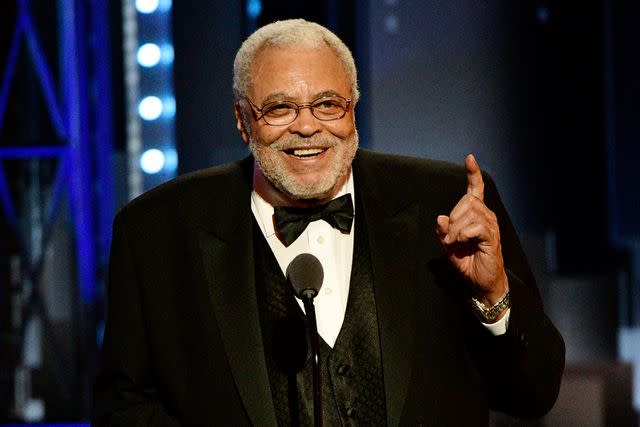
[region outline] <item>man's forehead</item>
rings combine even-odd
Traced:
[[[295,46],[279,47],[271,46],[263,48],[254,59],[252,66],[251,92],[258,92],[262,100],[273,99],[295,100],[304,92],[304,98],[339,95],[349,97],[350,85],[348,76],[340,59],[331,48],[325,45],[318,47]]]
[[[279,45],[267,44],[259,48],[256,53],[254,59],[254,63],[262,58],[280,55],[290,53],[311,53],[326,50],[335,54],[331,48],[327,44],[321,43],[308,43],[302,42],[300,43],[295,43],[284,45]]]
[[[260,49],[253,59],[251,67],[251,73],[256,74],[263,71],[264,67],[271,67],[275,66],[280,67],[296,66],[299,62],[306,63],[312,61],[316,58],[321,57],[324,64],[329,67],[336,66],[343,68],[343,66],[338,55],[328,45],[302,45],[272,46],[267,46]],[[318,72],[323,71],[319,68]]]

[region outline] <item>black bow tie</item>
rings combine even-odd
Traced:
[[[278,235],[283,242],[287,247],[297,239],[303,232],[310,222],[322,219],[328,223],[334,228],[345,234],[350,232],[352,227],[354,213],[352,199],[349,193],[333,200],[326,204],[309,208],[279,207],[274,207],[274,220]]]

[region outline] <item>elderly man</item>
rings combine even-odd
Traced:
[[[237,54],[234,66],[237,128],[253,154],[244,160],[181,177],[134,200],[115,218],[110,270],[109,303],[102,368],[96,384],[95,425],[313,425],[313,384],[305,331],[305,317],[301,305],[288,286],[283,272],[299,253],[312,253],[320,260],[325,273],[322,289],[315,302],[321,343],[322,412],[325,425],[448,425],[481,426],[489,423],[489,408],[524,417],[542,416],[555,402],[564,363],[564,342],[543,311],[533,277],[512,226],[489,177],[481,173],[474,156],[467,156],[464,168],[441,162],[380,154],[359,149],[354,114],[359,95],[354,61],[347,47],[326,28],[298,19],[269,24],[248,37]]]

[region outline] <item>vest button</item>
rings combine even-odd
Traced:
[[[342,376],[346,375],[347,371],[349,370],[349,366],[347,365],[340,365],[337,371],[338,375]]]
[[[349,417],[354,417],[356,413],[356,409],[352,407],[347,407],[346,410],[346,415]]]

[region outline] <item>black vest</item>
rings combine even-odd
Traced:
[[[383,385],[380,346],[368,243],[364,221],[361,214],[356,224],[353,261],[347,307],[343,324],[333,349],[321,339],[321,367],[323,402],[323,418],[325,426],[386,426],[385,395]],[[257,294],[264,347],[271,390],[279,426],[313,426],[313,394],[312,371],[310,360],[310,345],[306,332],[306,320],[271,250],[254,220],[254,250]]]

